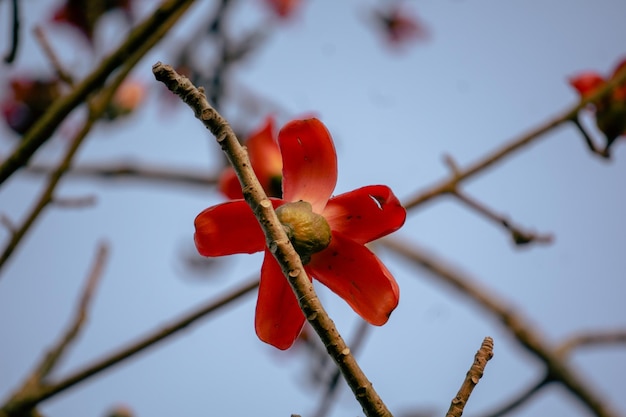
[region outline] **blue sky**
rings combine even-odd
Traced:
[[[399,51],[391,51],[367,22],[367,11],[376,2],[307,2],[295,20],[277,27],[266,44],[232,75],[233,95],[248,89],[269,99],[282,110],[281,120],[313,112],[324,121],[335,138],[339,163],[338,193],[369,184],[388,184],[403,201],[449,174],[441,156],[449,153],[462,167],[575,105],[577,98],[566,78],[586,69],[608,74],[625,53],[624,1],[421,1],[405,2],[429,28],[430,39]],[[223,260],[210,278],[200,279],[186,275],[179,259],[181,247],[192,248],[193,218],[203,209],[222,200],[212,189],[162,187],[138,182],[99,182],[67,179],[58,191],[65,197],[95,195],[98,204],[85,209],[47,209],[0,275],[0,328],[4,336],[0,353],[0,396],[9,395],[67,323],[99,241],[109,241],[112,253],[86,329],[56,374],[61,376],[161,325],[203,301],[216,297],[259,271],[261,256],[236,256]],[[626,327],[624,272],[626,268],[623,181],[626,175],[626,143],[616,142],[611,162],[590,154],[575,128],[564,125],[464,185],[465,191],[523,227],[555,235],[554,244],[516,249],[502,229],[446,197],[412,210],[398,235],[419,244],[465,271],[523,314],[554,345],[580,331]],[[280,352],[258,341],[253,330],[254,294],[193,328],[97,378],[44,403],[42,410],[47,415],[101,415],[114,404],[127,404],[140,416],[211,412],[222,415],[311,415],[322,393],[307,382],[308,365],[302,352]],[[397,416],[418,408],[443,416],[485,335],[495,338],[495,353],[465,412],[471,416],[494,408],[539,378],[543,369],[494,320],[465,299],[385,250],[379,254],[395,275],[401,288],[401,303],[386,326],[371,330],[358,360],[388,406]],[[219,148],[187,108],[165,110],[156,85],[140,112],[125,123],[95,130],[80,154],[79,162],[134,161],[210,171],[220,161]],[[614,346],[578,350],[569,360],[614,407],[621,405],[626,367],[626,350]],[[77,71],[85,71],[122,35],[106,27],[94,58],[84,51],[72,32],[51,28],[60,56]],[[42,186],[32,177],[19,174],[0,188],[0,212],[17,222]],[[23,3],[25,44],[16,68],[0,67],[2,79],[15,72],[47,67],[29,32],[51,2]],[[549,387],[514,415],[590,415],[561,388]],[[152,86],[151,65],[159,59],[167,63],[176,44],[209,9],[202,2],[167,41],[139,64],[134,74]],[[345,303],[318,285],[323,303],[348,341],[359,319]],[[265,20],[268,15],[252,0],[238,2],[232,33]],[[330,416],[363,415],[358,404],[344,388]],[[62,152],[67,139],[60,134],[36,158],[53,162]],[[251,128],[260,120],[244,118],[235,104],[225,109],[226,116]],[[15,143],[3,127],[0,154],[6,156]]]

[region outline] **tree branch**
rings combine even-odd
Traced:
[[[411,262],[431,272],[433,276],[451,286],[462,294],[477,303],[479,307],[496,317],[521,345],[544,363],[549,378],[559,382],[572,394],[582,402],[591,412],[600,417],[615,417],[619,415],[588,385],[586,380],[579,375],[544,341],[542,336],[517,312],[512,309],[509,304],[501,301],[502,297],[493,296],[487,289],[480,286],[465,274],[451,267],[410,243],[390,238],[383,238],[379,242]]]
[[[127,63],[129,56],[136,55],[138,51],[142,51],[142,55],[152,48],[167,32],[174,23],[180,18],[193,2],[193,0],[165,0],[153,13],[135,28],[131,32],[125,41],[67,95],[54,102],[46,113],[40,117],[23,137],[15,150],[0,166],[0,185],[17,170],[27,164],[30,159],[40,146],[42,146],[71,111],[82,103],[92,93],[102,86],[110,74],[119,67]]]
[[[268,247],[279,263],[296,296],[304,315],[317,333],[341,371],[367,416],[392,416],[357,363],[350,350],[338,332],[333,322],[323,308],[304,269],[300,258],[293,248],[273,209],[271,201],[267,197],[253,171],[246,151],[241,145],[227,122],[208,102],[202,89],[197,89],[187,78],[176,73],[172,67],[158,62],[153,67],[153,72],[157,80],[162,82],[192,108],[195,114],[212,133],[226,154],[242,184],[244,197],[258,220],[266,237]]]
[[[22,386],[11,398],[7,403],[9,405],[15,402],[19,403],[21,398],[36,393],[45,387],[46,383],[46,379],[62,358],[67,352],[69,346],[73,343],[83,327],[87,319],[88,312],[91,302],[94,293],[102,275],[104,266],[108,257],[108,246],[101,242],[98,247],[95,260],[89,274],[73,319],[65,333],[49,351]],[[9,415],[3,407],[0,411],[0,416]],[[30,411],[34,404],[29,407],[22,408],[21,411]]]
[[[487,363],[493,356],[493,339],[490,337],[485,337],[479,349],[475,355],[474,361],[471,367],[467,373],[464,381],[456,396],[452,401],[446,417],[461,417],[468,400],[473,390],[483,375]]]
[[[32,408],[41,402],[120,363],[136,354],[154,346],[159,342],[164,340],[186,328],[200,319],[217,311],[231,302],[251,292],[259,286],[257,278],[216,300],[211,301],[185,314],[174,322],[150,333],[128,346],[110,354],[92,364],[85,367],[56,382],[41,386],[40,389],[15,395],[10,401],[0,408],[0,417],[20,417],[24,411]]]
[[[470,178],[501,161],[516,151],[533,142],[555,128],[566,122],[572,122],[577,123],[578,113],[589,104],[609,94],[622,83],[626,81],[626,68],[618,73],[605,85],[576,105],[538,126],[529,132],[501,146],[463,169],[457,167],[456,173],[450,178],[440,180],[406,201],[404,205],[407,210],[426,202],[436,197],[452,192],[459,183]]]
[[[185,185],[205,187],[217,184],[217,176],[206,173],[198,172],[198,169],[188,169],[168,167],[162,167],[154,165],[127,163],[95,163],[93,164],[84,164],[72,167],[66,174],[66,177],[79,178],[92,178],[111,181],[120,180],[126,178],[139,180],[143,180],[156,183]],[[38,164],[32,164],[23,171],[26,173],[40,175],[47,175],[54,169],[48,165]]]

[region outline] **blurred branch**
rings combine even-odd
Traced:
[[[452,401],[446,417],[461,417],[468,400],[473,390],[483,375],[487,363],[493,356],[493,339],[490,337],[485,337],[479,349],[475,355],[474,361],[470,369],[467,373],[464,381],[456,396]]]
[[[610,154],[608,145],[605,149],[601,149],[596,146],[587,131],[583,126],[580,121],[578,114],[577,117],[571,120],[582,135],[590,151],[601,157],[606,158],[610,158]]]
[[[315,417],[325,417],[329,412],[331,407],[334,403],[339,391],[339,381],[341,374],[340,370],[338,368],[328,381],[324,394],[315,413],[312,415]],[[363,320],[360,320],[354,337],[351,344],[353,355],[356,355],[364,341],[370,327],[368,323]]]
[[[34,34],[42,49],[47,58],[50,62],[60,80],[61,80],[70,86],[74,86],[74,81],[72,76],[69,72],[65,70],[53,49],[48,41],[46,36],[43,30],[40,26],[36,26],[34,30]]]
[[[495,411],[483,415],[480,417],[500,417],[504,416],[518,408],[521,405],[528,401],[537,393],[549,383],[555,380],[550,379],[549,375],[547,375],[537,382],[530,385],[530,386],[504,405],[499,408]]]
[[[558,354],[563,357],[570,353],[573,349],[597,345],[618,344],[626,344],[626,329],[618,329],[614,330],[592,331],[578,334],[569,338],[560,344],[557,348]]]
[[[52,173],[44,190],[23,222],[21,226],[15,228],[0,257],[0,271],[9,258],[42,211],[52,201],[55,190],[63,174],[69,169],[73,159],[93,125],[105,114],[110,102],[118,88],[133,68],[152,47],[171,27],[183,13],[184,9],[169,16],[169,20],[160,21],[160,26],[128,55],[124,57],[123,66],[116,74],[113,80],[93,98],[88,101],[89,114],[82,128],[73,138],[61,161]],[[85,82],[84,80],[74,91],[78,90]],[[132,38],[132,32],[128,39]],[[21,143],[25,143],[25,137]]]
[[[84,289],[73,321],[56,347],[55,347],[48,353],[36,372],[36,379],[43,382],[57,364],[61,358],[66,352],[71,343],[75,340],[86,321],[88,312],[92,298],[98,284],[108,257],[109,251],[108,245],[104,243],[99,243],[96,257],[86,285]]]
[[[18,391],[11,397],[7,403],[9,407],[15,402],[19,403],[22,398],[36,395],[46,387],[46,379],[62,358],[67,352],[67,350],[76,339],[84,325],[87,319],[88,312],[93,295],[100,280],[108,255],[108,246],[101,242],[98,246],[96,257],[89,274],[73,319],[65,333],[53,347],[49,350],[40,363]],[[28,416],[35,404],[30,406],[19,409],[22,414]],[[0,411],[0,416],[8,416],[12,412],[7,412],[4,406]]]
[[[404,206],[408,210],[439,196],[453,192],[458,184],[502,161],[516,151],[528,145],[565,122],[577,123],[578,113],[589,104],[611,93],[621,83],[626,82],[626,69],[624,69],[601,88],[574,106],[552,119],[545,122],[529,132],[501,146],[463,169],[457,167],[456,172],[450,178],[444,179],[428,187],[416,195],[406,200]]]
[[[595,415],[602,417],[619,416],[600,396],[589,387],[587,380],[578,375],[558,354],[556,350],[550,347],[544,340],[543,336],[528,323],[519,313],[514,311],[510,304],[502,301],[502,297],[492,295],[489,290],[480,286],[467,275],[453,268],[443,261],[437,259],[415,245],[398,239],[384,238],[379,242],[411,262],[431,272],[432,276],[451,286],[462,294],[475,302],[479,307],[497,318],[522,346],[544,363],[549,379],[560,382],[567,390],[577,398]]]
[[[0,166],[0,185],[17,170],[27,164],[32,156],[47,140],[70,112],[81,104],[92,93],[102,86],[110,74],[122,65],[128,65],[129,56],[135,56],[141,51],[142,56],[150,50],[168,31],[192,4],[194,0],[165,0],[152,14],[130,32],[126,40],[83,80],[67,95],[54,102],[47,112],[35,122],[31,129],[24,135],[13,153],[6,158]],[[137,56],[135,62],[139,60]]]
[[[272,253],[276,258],[295,294],[303,313],[326,347],[328,352],[338,365],[357,400],[361,405],[366,416],[392,416],[357,363],[353,355],[320,302],[304,269],[300,257],[295,251],[275,213],[271,202],[267,197],[253,171],[246,151],[241,145],[226,120],[209,104],[202,89],[198,89],[185,77],[180,75],[170,66],[158,62],[153,67],[153,72],[157,80],[162,82],[192,108],[196,116],[215,137],[233,166],[242,184],[245,199],[258,219]]]
[[[552,235],[546,234],[538,234],[534,232],[523,230],[513,224],[510,220],[503,216],[496,213],[478,201],[472,198],[457,188],[456,188],[451,193],[451,195],[464,204],[489,219],[501,225],[509,232],[514,243],[519,246],[531,243],[542,243],[546,244],[551,243],[553,239]]]
[[[122,163],[100,164],[84,164],[73,167],[66,174],[67,177],[79,178],[92,178],[104,180],[119,180],[126,178],[149,181],[158,183],[197,186],[205,187],[209,185],[215,185],[217,182],[217,177],[207,173],[199,173],[197,169],[192,170],[188,169],[153,166],[142,164]],[[34,164],[28,166],[25,170],[26,173],[41,175],[46,175],[50,173],[53,168],[49,166],[41,164]]]
[[[12,18],[11,45],[9,51],[4,58],[5,63],[12,63],[15,59],[17,53],[19,42],[19,29],[20,25],[19,6],[19,0],[12,0]]]
[[[176,320],[171,324],[154,331],[128,346],[117,351],[56,382],[44,385],[36,392],[15,396],[0,408],[0,417],[17,417],[22,416],[24,411],[32,408],[41,402],[111,367],[160,342],[186,328],[198,320],[203,318],[256,289],[258,285],[258,279],[254,279],[228,294],[195,309]]]

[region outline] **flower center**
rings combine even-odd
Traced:
[[[331,236],[331,231],[326,219],[322,216],[312,211],[312,207],[310,203],[303,201],[285,203],[276,209],[276,214],[293,246],[296,251],[301,258],[303,264],[307,264],[310,260],[312,254],[319,252],[326,248],[330,244]]]

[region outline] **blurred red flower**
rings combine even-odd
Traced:
[[[610,147],[617,138],[621,136],[626,136],[626,81],[616,87],[611,94],[605,96],[601,99],[593,101],[589,106],[595,113],[596,124],[598,128],[605,136],[607,141],[606,150],[607,156]],[[594,71],[587,71],[570,78],[569,82],[578,92],[582,99],[587,98],[612,79],[614,79],[617,74],[626,70],[626,59],[618,64],[610,77],[606,79],[600,74]]]
[[[395,279],[375,254],[368,249],[365,244],[395,231],[403,225],[407,213],[388,186],[378,185],[368,186],[330,198],[337,182],[337,164],[335,148],[330,133],[318,119],[293,120],[282,128],[277,137],[283,161],[283,199],[271,199],[278,216],[302,261],[309,278],[314,277],[346,301],[360,316],[373,325],[383,325],[399,302],[399,289]],[[302,329],[305,319],[294,294],[278,263],[267,247],[264,235],[250,208],[244,200],[234,200],[208,208],[199,214],[195,220],[195,241],[197,249],[202,256],[221,256],[239,253],[265,252],[261,273],[255,320],[256,333],[261,340],[283,350],[291,346]]]
[[[146,86],[137,80],[130,80],[126,79],[119,87],[112,98],[105,115],[110,120],[115,120],[123,116],[127,116],[137,109],[142,102],[146,94]]]
[[[98,0],[94,1],[84,0],[66,0],[53,14],[52,21],[73,26],[81,31],[90,43],[93,39],[93,34],[97,23],[100,18],[111,11],[118,10],[122,10],[129,18],[131,11],[131,0]]]
[[[55,78],[32,78],[25,76],[21,76],[10,79],[8,89],[11,93],[4,98],[0,104],[2,115],[5,121],[10,128],[19,134],[24,134],[35,122],[61,94],[60,81]]]
[[[251,164],[257,177],[266,193],[270,197],[281,197],[282,193],[281,189],[282,173],[282,160],[279,147],[275,137],[274,118],[270,116],[265,121],[261,128],[253,132],[245,142]],[[230,165],[225,168],[220,176],[218,187],[221,192],[227,197],[231,199],[242,199],[243,197],[241,186],[233,168]]]
[[[264,0],[266,4],[277,17],[284,19],[286,19],[293,15],[293,14],[300,5],[302,0]]]

